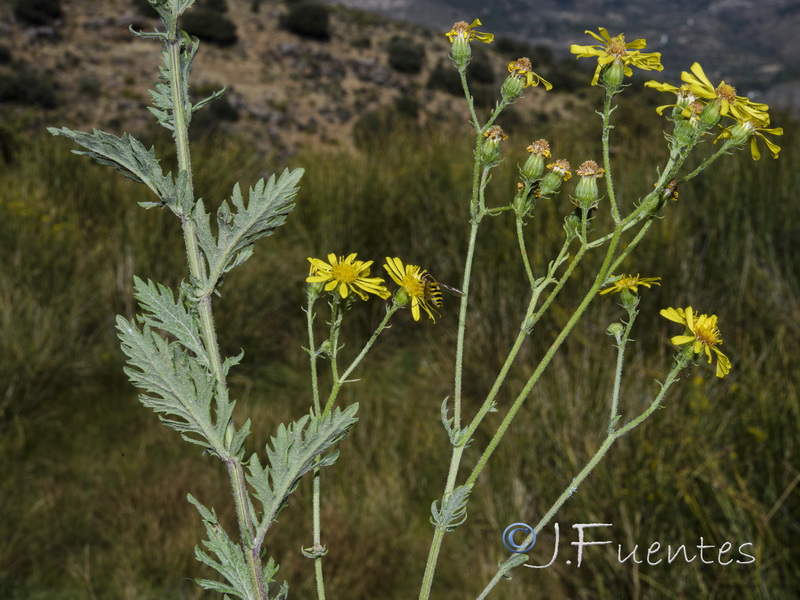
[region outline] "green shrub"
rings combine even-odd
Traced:
[[[295,34],[312,39],[325,40],[330,39],[330,11],[328,6],[313,2],[298,2],[290,5],[288,11],[281,21],[281,25],[287,30]]]
[[[237,41],[236,26],[230,19],[220,12],[204,7],[200,7],[184,15],[181,20],[181,26],[189,34],[202,40],[222,46],[232,45]]]
[[[61,4],[60,0],[15,0],[13,10],[15,17],[21,21],[31,25],[45,25],[62,16]]]
[[[425,54],[424,47],[416,43],[410,38],[402,36],[393,36],[389,42],[388,49],[389,63],[392,68],[399,72],[409,74],[418,74],[421,70],[424,63]]]

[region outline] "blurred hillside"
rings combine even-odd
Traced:
[[[479,0],[324,0],[329,2],[371,11],[393,18],[440,28],[447,27],[456,20],[479,17],[490,31],[549,48],[558,56],[567,52],[570,43],[589,43],[581,32],[603,26],[613,34],[624,32],[628,39],[646,38],[649,50],[662,52],[666,76],[676,78],[695,61],[700,61],[711,79],[724,79],[738,88],[741,94],[771,102],[777,107],[800,106],[800,38],[796,35],[800,22],[800,4],[795,0],[676,0],[669,2],[652,2],[648,0],[501,0],[490,2]]]
[[[448,58],[449,43],[443,33],[401,23],[361,11],[306,2],[200,0],[193,12],[204,17],[181,25],[204,40],[195,63],[193,89],[198,99],[226,85],[230,92],[195,117],[194,131],[229,130],[241,134],[260,150],[293,153],[306,142],[348,147],[354,136],[369,136],[399,117],[421,125],[432,120],[464,123],[468,116],[457,75]],[[127,27],[151,32],[159,21],[148,16],[148,7],[143,0],[109,0],[99,3],[88,0],[36,0],[60,6],[60,14],[37,23],[25,22],[10,5],[0,6],[0,109],[8,122],[37,127],[59,123],[82,129],[97,127],[117,132],[144,130],[152,120],[144,109],[149,100],[147,90],[152,88],[161,46],[132,36]],[[589,65],[579,65],[574,58],[556,61],[547,49],[537,49],[504,38],[488,48],[478,47],[470,71],[477,103],[492,106],[509,61],[524,55],[533,56],[537,71],[555,83],[561,92],[584,88]],[[540,121],[568,117],[563,93],[547,94],[533,88],[515,108],[521,119]]]

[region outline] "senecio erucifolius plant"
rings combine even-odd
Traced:
[[[716,377],[724,377],[733,366],[721,349],[722,339],[716,317],[690,307],[663,309],[661,315],[684,328],[674,335],[675,356],[645,410],[626,422],[620,408],[622,375],[642,292],[665,281],[621,272],[621,266],[678,197],[678,188],[733,150],[748,145],[755,160],[760,158],[759,143],[775,158],[781,149],[768,137],[782,135],[781,128],[771,128],[767,107],[739,96],[724,81],[715,87],[696,62],[678,86],[651,81],[644,85],[675,95],[674,100],[656,111],[669,122],[664,163],[653,169],[652,187],[629,199],[618,196],[610,154],[615,97],[624,91],[634,68],[661,71],[661,55],[643,52],[645,41],[586,31],[596,44],[571,46],[578,58],[597,59],[591,85],[603,87],[601,157],[583,157],[574,172],[569,159],[552,155],[551,143],[543,139],[523,143],[530,154],[520,166],[517,187],[507,204],[489,205],[485,191],[509,141],[497,120],[531,86],[550,90],[552,85],[536,73],[529,57],[510,62],[494,108],[483,121],[474,106],[467,75],[472,43],[492,43],[492,34],[479,31],[480,21],[458,22],[445,34],[451,43],[451,59],[460,77],[474,134],[472,190],[463,207],[470,231],[459,289],[441,283],[422,265],[410,264],[388,247],[380,270],[349,248],[332,248],[325,258],[309,257],[305,305],[311,398],[310,407],[297,406],[298,420],[278,426],[266,447],[253,453],[245,450],[252,423],[235,415],[226,379],[242,356],[221,356],[211,307],[225,275],[251,257],[256,241],[275,232],[291,213],[303,170],[288,170],[260,181],[245,193],[236,185],[213,219],[194,189],[188,130],[193,114],[225,91],[192,104],[187,83],[199,42],[180,30],[177,21],[195,0],[150,0],[164,24],[158,31],[131,33],[163,45],[163,62],[149,109],[159,125],[172,132],[177,156],[177,172],[164,174],[155,153],[128,134],[50,129],[83,147],[78,151],[149,187],[155,197],[143,207],[169,209],[178,219],[185,245],[189,273],[176,291],[150,280],[134,279],[140,313],[132,321],[118,316],[117,325],[129,378],[141,390],[140,401],[155,411],[164,424],[221,461],[228,473],[239,531],[226,532],[213,510],[189,495],[205,526],[207,538],[196,547],[196,558],[218,572],[215,580],[197,580],[198,585],[229,597],[256,600],[287,597],[288,585],[276,583],[277,563],[267,552],[266,538],[280,511],[304,474],[312,476],[311,544],[301,551],[312,561],[318,599],[325,598],[324,560],[327,553],[348,551],[323,545],[321,515],[322,469],[336,463],[338,444],[356,423],[357,405],[337,406],[338,395],[393,319],[404,317],[433,324],[447,308],[443,293],[453,294],[459,305],[452,395],[442,402],[439,418],[450,443],[450,457],[441,457],[447,472],[441,496],[432,503],[432,538],[427,559],[420,556],[420,598],[429,599],[444,537],[466,521],[470,492],[554,356],[596,297],[617,297],[628,318],[607,326],[616,353],[604,440],[582,470],[567,480],[526,540],[510,540],[518,550],[526,547],[584,481],[617,439],[639,426],[659,408],[682,371],[702,359],[716,362]],[[488,393],[474,414],[464,412],[464,364],[471,285],[481,226],[489,218],[507,219],[515,231],[529,293],[528,302],[518,316],[519,329]],[[559,299],[567,281],[582,272],[576,268],[591,253],[599,253],[599,269],[585,281],[581,298],[538,363],[531,367],[523,384],[512,389],[514,400],[502,407],[498,401],[498,391],[513,385],[506,377],[531,333]],[[568,195],[561,248],[539,273],[529,259],[527,224],[537,210],[559,211],[551,200],[560,194]],[[386,303],[385,315],[353,359],[343,359],[343,322],[349,311],[366,301]],[[506,575],[529,558],[520,550],[502,561],[478,597],[485,598]],[[466,473],[461,467],[467,445],[477,448],[478,458]],[[318,301],[330,305],[330,317],[323,329],[315,315]],[[490,411],[503,416],[490,430],[485,418]],[[701,153],[694,169],[685,168],[688,156]]]

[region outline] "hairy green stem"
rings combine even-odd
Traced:
[[[625,350],[630,338],[630,334],[638,312],[634,306],[627,309],[629,317],[622,334],[616,337],[617,343],[617,357],[613,382],[611,403],[608,428],[607,433],[612,434],[615,429],[619,416],[619,401],[624,360]]]
[[[540,533],[560,510],[570,497],[574,495],[580,486],[593,470],[603,459],[615,442],[621,437],[640,425],[658,409],[669,388],[678,380],[677,376],[680,372],[692,360],[685,354],[679,354],[674,364],[657,395],[645,411],[620,429],[610,429],[604,441],[591,458],[549,509],[534,528],[536,534]],[[506,571],[499,569],[478,597],[478,599],[486,598],[488,594],[497,584]],[[523,541],[523,545],[532,542],[532,535]]]
[[[250,507],[249,494],[243,467],[238,458],[234,456],[224,457],[229,475],[242,543],[245,547],[245,554],[251,579],[254,583],[257,600],[267,600],[267,594],[260,557],[260,548],[253,546],[255,532]],[[177,30],[176,19],[172,24],[167,46],[171,80],[174,133],[179,170],[186,174],[188,184],[193,197],[193,183],[188,133],[188,122],[183,95],[188,86],[188,81],[182,81],[181,54],[181,37]],[[222,386],[227,387],[217,340],[210,295],[206,295],[198,302],[198,313],[201,331],[214,376]],[[190,273],[197,281],[205,282],[205,273],[201,265],[199,244],[193,222],[186,215],[182,215],[182,226]],[[234,428],[232,421],[228,428]]]
[[[582,316],[604,282],[621,234],[621,228],[618,226],[612,239],[604,261],[594,282],[582,301],[550,347],[517,397],[484,451],[466,482],[469,485],[473,485],[480,474],[524,402],[559,348]]]
[[[381,322],[350,365],[339,378],[341,384],[346,383],[349,376],[357,367],[375,343],[382,332],[388,327],[388,323],[393,315],[400,307],[392,302],[388,307],[385,315]],[[325,414],[330,410],[330,405],[326,405]]]
[[[320,470],[318,467],[314,470],[313,479],[313,496],[312,507],[313,535],[313,548],[316,550],[322,548],[321,539],[321,489]],[[315,556],[314,561],[315,577],[317,596],[318,600],[325,600],[326,596],[323,572],[322,556]],[[319,462],[319,456],[316,461]]]
[[[521,217],[518,214],[516,218],[516,230],[518,243],[524,268],[532,291],[535,289],[535,280],[528,256],[524,239],[523,224]]]
[[[606,92],[604,102],[602,117],[602,144],[604,176],[606,181],[606,188],[611,208],[612,216],[615,223],[619,223],[620,215],[613,185],[610,155],[610,132],[613,127],[610,123],[610,116],[612,111],[611,104],[613,94]]]
[[[698,167],[688,174],[680,179],[680,182],[686,182],[698,175],[709,166],[729,150],[732,144],[729,138],[714,154],[704,159]]]

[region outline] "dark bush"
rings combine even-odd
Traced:
[[[239,118],[239,113],[237,108],[231,103],[227,94],[214,100],[197,112],[193,114],[191,132],[196,138],[213,134],[224,128],[225,123],[236,122]],[[193,98],[194,102],[208,94],[203,90],[199,98]]]
[[[525,56],[530,57],[531,53],[532,47],[529,43],[521,41],[505,36],[499,36],[494,41],[493,50],[509,61]]]
[[[0,77],[0,103],[4,102],[38,106],[42,108],[49,109],[56,107],[56,99],[54,91],[54,83],[48,75],[27,70],[21,70],[16,72]]]
[[[472,83],[473,81],[485,84],[494,84],[496,77],[495,72],[491,62],[487,51],[483,48],[479,46],[475,46],[473,50],[472,59],[468,65],[467,70],[468,80]]]
[[[330,11],[328,6],[319,3],[302,1],[289,5],[288,11],[281,21],[281,25],[288,31],[301,36],[319,40],[328,40],[330,36]]]
[[[200,0],[195,6],[198,8],[203,8],[215,11],[219,13],[225,13],[228,11],[227,0]]]
[[[206,8],[200,7],[186,13],[181,20],[181,26],[188,33],[202,40],[222,46],[232,45],[237,41],[236,26],[230,19],[220,12]]]
[[[59,18],[63,15],[60,0],[15,0],[13,11],[16,18],[30,25],[46,25]]]
[[[384,107],[379,109],[366,112],[354,123],[352,135],[357,148],[363,151],[368,149],[375,144],[382,144],[394,131],[413,131],[417,126],[416,121],[400,113],[394,107]]]
[[[458,73],[451,63],[439,62],[432,72],[427,84],[428,88],[444,91],[454,96],[463,97],[463,89],[460,77]],[[471,62],[467,69],[467,75],[470,86],[470,90],[476,106],[483,107],[490,106],[497,100],[498,90],[492,85],[482,82],[470,73],[473,63]]]
[[[401,116],[406,117],[414,121],[416,121],[418,117],[420,109],[420,103],[415,97],[407,93],[403,93],[395,99],[394,106],[397,113]]]
[[[388,56],[390,66],[399,72],[409,74],[418,74],[421,70],[424,63],[425,54],[424,47],[416,43],[410,38],[402,36],[395,36],[390,39],[388,46]]]
[[[5,45],[0,45],[0,64],[9,64],[12,60],[12,56],[11,51],[9,47]]]
[[[133,6],[137,14],[147,18],[151,18],[156,19],[160,17],[157,12],[147,0],[133,0]]]

